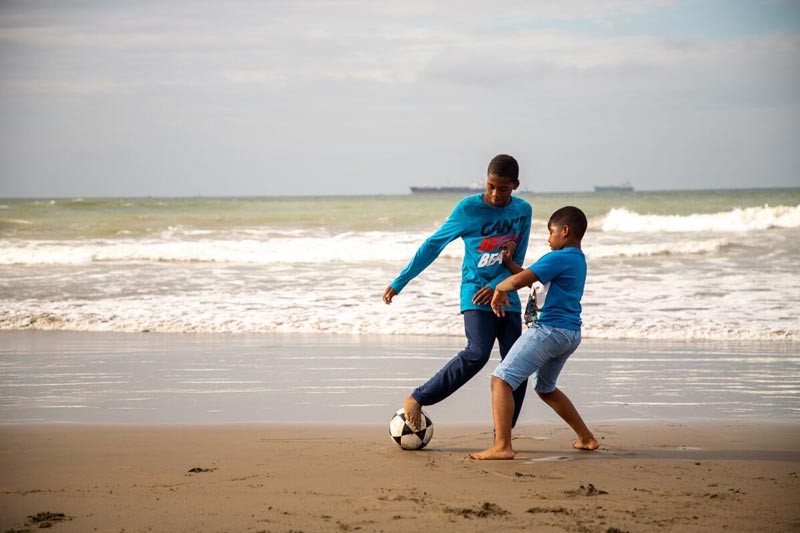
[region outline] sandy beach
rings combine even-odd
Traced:
[[[457,531],[796,531],[800,529],[800,429],[797,418],[796,346],[780,345],[587,341],[570,362],[561,385],[573,398],[602,445],[598,452],[573,451],[571,433],[535,396],[529,395],[513,442],[518,453],[514,461],[480,462],[468,459],[468,453],[486,448],[491,440],[488,375],[498,358],[448,400],[427,409],[435,424],[435,437],[424,451],[406,453],[388,437],[388,420],[412,385],[439,368],[463,339],[444,337],[101,334],[23,331],[3,333],[0,416],[0,531],[34,531],[45,525],[62,532],[176,532]]]
[[[492,529],[527,531],[792,531],[800,529],[800,428],[794,423],[726,423],[615,422],[591,425],[603,444],[598,452],[572,451],[570,431],[557,424],[526,425],[516,430],[516,460],[484,463],[466,458],[467,454],[488,444],[491,435],[485,426],[439,425],[428,449],[416,452],[402,451],[389,440],[385,426],[369,425],[344,428],[321,425],[120,426],[108,425],[8,425],[0,429],[0,530],[19,532],[50,524],[55,531],[214,531],[484,531]]]

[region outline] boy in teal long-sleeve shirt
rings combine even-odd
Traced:
[[[492,159],[487,170],[486,192],[468,197],[459,202],[443,225],[423,243],[407,266],[385,290],[383,300],[387,305],[415,277],[434,261],[449,243],[458,238],[462,239],[465,247],[460,294],[461,311],[464,318],[467,346],[444,366],[438,373],[411,393],[404,402],[406,418],[412,427],[418,427],[422,406],[438,403],[454,392],[481,370],[488,360],[495,341],[499,342],[501,360],[521,334],[521,318],[519,297],[510,293],[505,315],[501,317],[495,315],[489,305],[496,286],[512,273],[504,264],[504,247],[509,243],[514,243],[513,263],[522,265],[528,245],[532,211],[529,203],[511,194],[519,185],[519,167],[514,157],[502,154]],[[518,418],[526,388],[521,387],[515,397],[514,424]]]

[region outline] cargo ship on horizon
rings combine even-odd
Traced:
[[[631,184],[627,181],[622,184],[618,185],[608,185],[594,186],[594,192],[633,192],[634,188]]]

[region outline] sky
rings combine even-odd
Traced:
[[[229,1],[0,0],[0,197],[233,196],[266,195],[406,194],[410,185],[469,185],[485,178],[488,161],[499,152],[513,154],[520,162],[522,186],[532,192],[585,191],[598,184],[632,183],[638,190],[800,187],[800,0],[584,0],[528,1],[233,0]]]

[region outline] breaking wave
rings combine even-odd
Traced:
[[[270,265],[275,264],[368,263],[407,262],[427,235],[400,233],[348,233],[329,237],[301,236],[272,238],[265,240],[250,239],[234,240],[212,239],[172,240],[149,240],[123,239],[103,241],[26,241],[0,240],[0,265],[86,265],[96,263],[134,264],[139,263],[201,263]],[[588,259],[600,259],[670,255],[700,255],[718,252],[734,244],[730,239],[719,238],[715,239],[649,243],[641,242],[619,243],[594,242],[584,247]],[[441,258],[459,261],[463,258],[463,244],[455,240],[442,253]],[[546,245],[531,242],[525,264],[531,263],[549,250]]]
[[[702,230],[706,232],[743,232],[765,230],[776,228],[793,228],[800,227],[800,206],[783,206],[771,207],[766,205],[762,207],[739,208],[729,211],[710,214],[672,215],[647,215],[621,208],[612,209],[604,218],[601,225],[602,231],[607,232],[640,233],[687,232]]]

